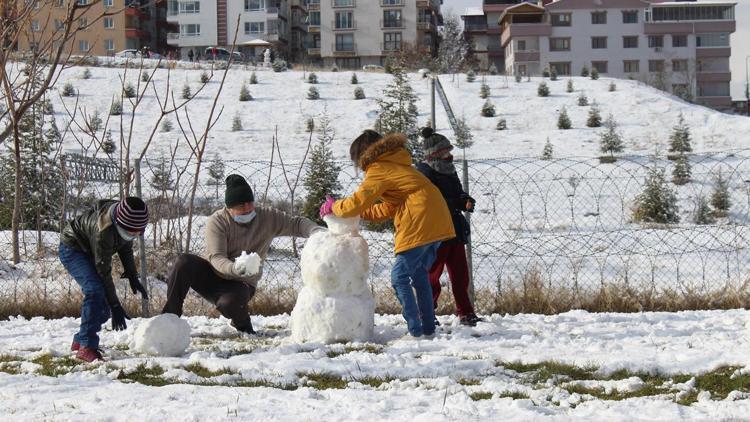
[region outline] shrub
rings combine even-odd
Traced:
[[[209,72],[203,71],[200,76],[200,79],[201,83],[205,84],[209,82],[210,78],[210,77],[208,73]]]
[[[92,76],[91,72],[89,68],[85,68],[81,76],[82,79],[86,80],[91,78]]]
[[[578,100],[578,105],[581,106],[588,106],[589,104],[587,96],[583,92],[579,95]]]
[[[332,65],[331,70],[333,72],[338,72],[339,70],[339,69],[336,63],[333,63],[333,67]]]
[[[232,132],[241,131],[243,130],[241,118],[240,118],[239,114],[235,114],[233,118],[232,125]]]
[[[599,72],[596,68],[592,68],[591,72],[590,77],[592,80],[598,80],[599,78]]]
[[[579,74],[583,77],[588,77],[589,75],[589,70],[587,66],[585,65],[584,65],[581,70],[581,74]]]
[[[250,78],[249,83],[252,84],[257,84],[258,82],[257,77],[255,72],[252,72]]]
[[[244,102],[253,100],[253,98],[249,91],[249,90],[246,85],[243,84],[242,88],[241,89],[239,97],[239,101]]]
[[[476,75],[474,71],[473,70],[469,70],[466,76],[466,81],[470,83],[474,82],[476,79]]]
[[[587,127],[593,128],[597,127],[601,127],[602,120],[599,109],[596,103],[594,103],[589,111],[589,115],[587,121]]]
[[[494,105],[489,100],[486,100],[483,106],[481,111],[481,115],[484,117],[494,117],[496,112]]]
[[[68,82],[64,84],[62,92],[62,95],[66,97],[73,97],[77,94],[75,89],[73,85],[69,82]]]
[[[352,73],[351,80],[351,84],[355,84],[354,85],[358,84],[358,78],[356,74],[357,73]]]
[[[557,81],[558,79],[558,75],[555,68],[553,67],[550,72],[550,79],[553,81]]]
[[[679,222],[677,199],[675,194],[665,181],[664,170],[654,167],[650,169],[645,181],[644,190],[636,197],[632,217],[635,222],[656,223],[666,224]]]
[[[150,78],[150,76],[148,72],[144,71],[141,75],[141,81],[146,83],[149,82]]]
[[[318,84],[318,80],[317,75],[313,72],[311,72],[308,76],[307,81],[308,83],[313,84]]]
[[[136,92],[134,86],[130,83],[128,82],[124,88],[123,90],[123,94],[125,98],[132,98],[136,97]]]
[[[357,100],[361,100],[366,98],[365,95],[364,91],[361,87],[357,87],[354,91],[354,98]]]
[[[613,92],[616,91],[617,88],[615,82],[611,81],[608,88],[609,92]]]
[[[492,75],[497,75],[498,73],[497,67],[496,67],[494,63],[492,63],[489,68],[489,73]]]
[[[164,132],[171,132],[173,129],[173,125],[170,119],[165,118],[162,122],[161,127],[161,131]]]
[[[192,96],[191,90],[189,85],[187,83],[183,86],[182,95],[182,99],[186,99],[187,100],[191,98]]]
[[[310,100],[317,100],[321,97],[320,96],[319,92],[316,87],[312,86],[308,90],[307,94],[307,98]]]
[[[480,98],[485,99],[487,99],[490,95],[490,88],[486,83],[482,83],[480,89]]]
[[[566,90],[567,93],[571,93],[574,92],[574,87],[573,80],[571,79],[569,79],[567,83]]]
[[[558,117],[558,121],[557,123],[558,129],[564,130],[571,129],[572,125],[571,121],[567,113],[567,111],[564,105]]]
[[[499,119],[496,126],[496,130],[502,131],[507,129],[507,123],[506,119]]]
[[[547,82],[542,81],[539,85],[537,91],[539,97],[548,97],[550,93],[549,86],[545,83]]]
[[[288,69],[286,61],[281,59],[277,59],[272,63],[272,67],[273,71],[277,73],[286,71]]]
[[[118,100],[114,100],[111,105],[110,108],[109,114],[112,116],[118,116],[122,114],[122,103]]]
[[[543,77],[546,78],[550,77],[550,72],[548,68],[544,68],[542,74]]]

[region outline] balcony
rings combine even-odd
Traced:
[[[380,21],[381,29],[402,29],[404,28],[404,24],[403,20],[399,19],[397,20],[382,20]]]
[[[697,22],[648,22],[644,23],[644,31],[646,35],[684,34],[700,33],[705,32],[725,32],[732,33],[736,31],[736,21],[723,21]]]
[[[126,7],[124,10],[124,14],[127,16],[132,16],[137,17],[144,20],[150,20],[150,14],[147,12],[142,10],[137,7]]]
[[[148,32],[135,28],[126,28],[125,31],[125,37],[128,38],[135,39],[135,38],[143,40],[149,40],[150,36]]]
[[[307,50],[307,54],[310,56],[320,56],[321,52],[319,47],[314,47],[316,48],[308,48]]]
[[[488,44],[487,49],[488,56],[495,57],[503,57],[505,49],[503,47],[496,45],[489,45]]]
[[[356,50],[356,44],[342,44],[338,45],[334,43],[331,47],[333,54],[333,56],[338,57],[351,57],[357,55]]]
[[[503,29],[501,37],[501,45],[505,45],[509,42],[511,38],[517,37],[540,36],[547,36],[551,35],[552,29],[551,23],[515,23],[509,25]]]
[[[731,47],[696,47],[696,58],[706,58],[727,57],[731,57]]]
[[[486,24],[466,24],[464,27],[464,31],[467,32],[487,32],[488,28]]]
[[[514,54],[514,60],[516,63],[521,62],[540,62],[540,51],[515,51]]]
[[[425,21],[418,21],[417,24],[417,29],[419,30],[431,32],[435,30],[437,28],[431,23],[433,22],[424,20]]]
[[[178,33],[168,33],[167,36],[167,44],[170,45],[179,45],[180,41],[180,34]]]
[[[404,4],[404,0],[400,0],[396,3],[398,4],[393,4],[393,0],[380,0],[380,3],[381,7],[402,7],[406,4]]]
[[[356,30],[357,26],[357,21],[355,20],[351,22],[349,22],[349,26],[337,25],[335,21],[335,20],[331,22],[331,27],[333,31],[349,31]]]
[[[320,33],[320,27],[321,26],[317,25],[310,24],[307,29],[308,33]]]
[[[696,80],[699,82],[731,82],[731,71],[698,71],[696,74]]]
[[[428,9],[435,10],[435,11],[439,10],[440,1],[438,0],[416,0],[416,5],[418,9]]]
[[[309,4],[308,2],[307,10],[310,11],[319,11],[320,9],[320,4],[319,2],[315,3],[310,2]]]
[[[330,0],[331,2],[332,8],[352,8],[356,7],[356,1],[354,0],[344,1],[346,0]]]

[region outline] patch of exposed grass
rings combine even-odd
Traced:
[[[16,362],[21,361],[24,359],[20,357],[19,356],[6,354],[2,354],[1,356],[0,354],[0,363],[11,362]]]
[[[486,392],[474,392],[469,394],[469,396],[472,400],[476,401],[483,400],[488,400],[492,398],[493,394],[494,393]]]
[[[595,379],[594,372],[598,369],[594,366],[580,367],[555,361],[543,361],[543,362],[531,364],[524,364],[520,362],[500,362],[496,365],[520,373],[525,374],[530,373],[530,381],[534,383],[542,383],[551,378],[563,377],[570,380],[586,380]]]
[[[125,351],[129,350],[129,348],[128,344],[122,343],[121,344],[117,344],[111,347],[112,350]]]
[[[643,387],[635,391],[623,392],[612,390],[607,393],[603,387],[586,387],[579,385],[574,385],[565,387],[571,394],[576,393],[582,395],[589,395],[601,400],[605,400],[618,401],[638,397],[656,396],[668,393],[668,390],[661,386],[661,383],[657,384],[651,383],[646,383]]]
[[[726,398],[731,391],[750,392],[750,374],[745,374],[732,377],[733,373],[742,368],[728,366],[719,368],[713,371],[700,375],[695,376],[696,380],[695,391],[710,391],[713,400],[722,400]],[[674,377],[675,382],[685,382],[693,376],[683,376],[681,377]]]
[[[480,385],[482,381],[478,379],[472,378],[460,378],[456,380],[457,383],[464,386],[473,386]]]
[[[390,383],[398,378],[392,377],[387,375],[382,377],[368,376],[353,379],[355,381],[361,383],[361,384],[370,386],[374,388],[377,388],[384,384]]]
[[[225,367],[215,371],[210,370],[198,362],[195,362],[183,367],[187,371],[191,372],[200,377],[205,378],[209,378],[222,375],[229,374],[233,374],[232,370]]]
[[[4,362],[0,362],[0,372],[12,375],[16,375],[21,373],[20,363],[16,361],[8,361]]]
[[[510,398],[514,400],[525,399],[529,399],[529,395],[523,392],[513,391],[506,391],[499,394],[497,398]]]
[[[326,354],[330,358],[334,358],[346,354],[354,352],[363,352],[373,354],[379,354],[383,353],[383,346],[379,345],[371,344],[366,344],[362,346],[350,346],[350,345],[340,348],[328,350]]]
[[[69,356],[55,357],[50,354],[44,354],[33,359],[31,362],[41,366],[41,368],[37,369],[37,374],[44,376],[57,377],[72,372],[74,368],[83,363]]]
[[[347,387],[348,381],[335,374],[326,372],[316,372],[312,373],[300,372],[296,375],[301,378],[306,376],[307,380],[306,385],[320,390],[333,389],[344,389]]]
[[[161,386],[178,383],[172,380],[162,377],[165,371],[161,366],[157,364],[149,367],[144,363],[140,363],[134,370],[126,373],[123,370],[120,374],[117,379],[122,381],[135,382],[145,385],[152,386]]]
[[[245,380],[239,381],[230,385],[237,387],[243,387],[250,388],[263,387],[279,389],[287,391],[292,391],[297,389],[299,385],[288,383],[278,383],[270,381],[263,379],[257,380]]]

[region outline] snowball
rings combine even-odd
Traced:
[[[235,262],[244,262],[245,269],[244,274],[248,276],[254,275],[258,273],[260,269],[261,260],[259,255],[255,252],[248,254],[244,251],[242,251],[241,255],[235,259]]]
[[[374,301],[366,279],[369,271],[368,243],[358,234],[358,218],[344,219],[329,215],[324,219],[330,230],[316,232],[307,241],[301,257],[302,277],[304,285],[300,292],[291,316],[292,338],[299,343],[309,341],[326,343],[352,341],[368,341],[372,337],[374,324]]]
[[[135,345],[135,350],[141,353],[157,356],[179,356],[183,354],[190,344],[190,334],[191,330],[188,322],[173,314],[168,313],[153,317],[142,322],[135,331],[134,339]]]

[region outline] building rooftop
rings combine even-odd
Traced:
[[[480,16],[484,15],[484,11],[483,8],[479,7],[467,7],[462,15],[463,16]]]

